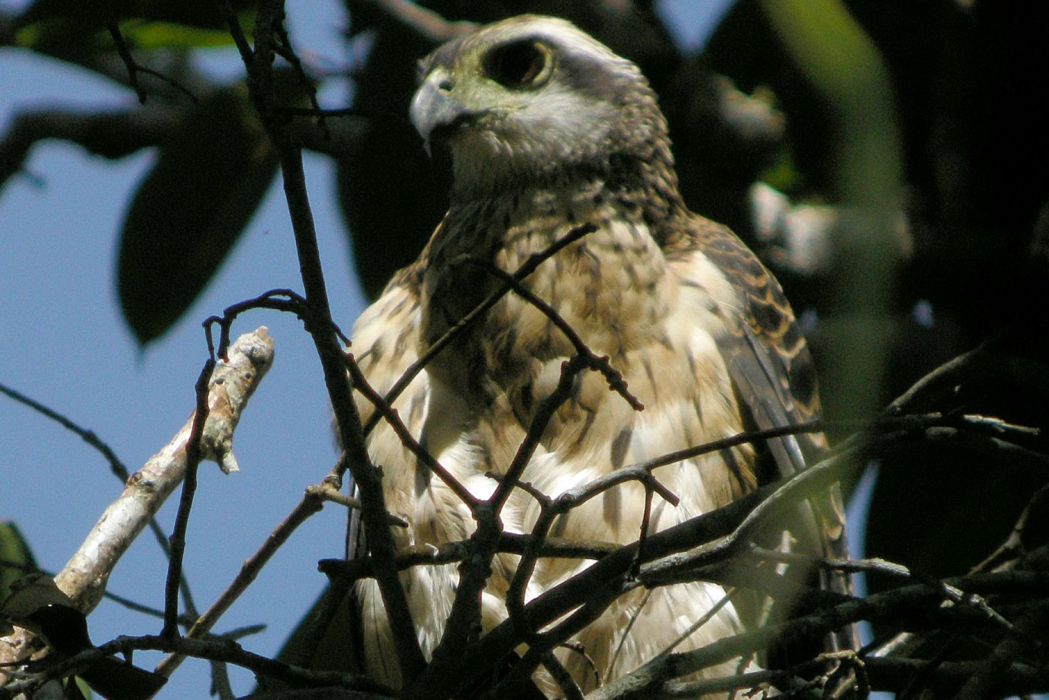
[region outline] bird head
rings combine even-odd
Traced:
[[[411,103],[411,120],[428,148],[449,148],[454,175],[453,196],[485,196],[512,188],[554,182],[572,169],[598,173],[612,161],[669,159],[665,120],[658,108],[655,95],[636,66],[563,19],[526,15],[495,23],[444,44],[420,62],[420,83]]]

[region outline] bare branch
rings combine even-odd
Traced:
[[[179,505],[171,538],[171,554],[169,558],[165,591],[165,618],[161,636],[172,637],[178,636],[178,583],[182,576],[182,566],[185,547],[185,536],[197,482],[197,472],[203,453],[201,442],[209,409],[207,389],[217,362],[210,356],[202,370],[195,386],[196,406],[186,447],[186,465]],[[234,459],[228,464],[224,461],[221,466],[225,473],[239,470]]]
[[[115,19],[110,19],[106,24],[107,30],[112,38],[118,54],[127,67],[129,84],[136,93],[140,104],[145,104],[147,99],[147,94],[138,81],[138,74],[139,68],[132,55]]]
[[[261,677],[279,680],[296,686],[342,688],[360,691],[359,698],[387,698],[396,697],[391,689],[359,675],[330,671],[315,671],[283,663],[247,651],[231,640],[173,639],[162,636],[143,636],[139,637],[120,637],[97,647],[91,648],[49,667],[42,678],[62,678],[75,674],[91,662],[115,654],[128,654],[135,650],[156,650],[236,665],[249,670]],[[33,688],[42,681],[38,676],[23,682],[12,682],[0,689],[0,699],[12,698],[20,692]]]
[[[269,536],[264,543],[244,564],[234,580],[204,614],[200,616],[187,632],[189,638],[202,638],[210,631],[218,620],[252,583],[265,565],[301,524],[324,507],[322,500],[316,491],[308,491],[295,509],[278,526]],[[157,668],[157,672],[169,677],[181,662],[182,658],[176,655],[167,657]]]
[[[917,611],[940,624],[972,624],[961,608],[945,609],[938,606],[938,594],[922,583],[898,588],[872,595],[864,600],[850,599],[787,622],[768,626],[723,639],[696,650],[659,657],[589,695],[592,700],[608,700],[621,697],[650,697],[658,694],[662,685],[669,680],[682,677],[742,655],[762,650],[777,640],[815,640],[835,629],[861,619],[895,621],[913,619]],[[962,577],[945,580],[951,585],[974,591],[991,586],[1042,586],[1047,578],[1042,573],[1022,581],[997,575],[997,580],[984,576],[978,581]],[[1043,584],[1036,583],[1033,578],[1042,578]]]
[[[427,40],[435,45],[474,31],[477,27],[476,23],[462,21],[458,22],[450,22],[431,10],[407,0],[355,0],[360,3],[378,6],[389,18]]]
[[[284,14],[282,0],[267,0],[259,4],[254,36],[254,51],[248,48],[235,18],[230,18],[230,29],[234,34],[248,70],[250,94],[279,158],[308,310],[305,322],[320,360],[340,439],[347,456],[347,463],[360,494],[362,519],[369,534],[368,545],[377,563],[377,580],[396,643],[399,665],[405,678],[415,678],[425,665],[404,592],[394,564],[394,549],[379,470],[371,462],[364,441],[364,435],[332,318],[303,168],[301,149],[287,129],[286,119],[275,117],[275,95],[273,91],[273,63],[276,47],[274,42],[280,35]]]
[[[1017,559],[1026,552],[1023,540],[1032,511],[1039,507],[1049,496],[1049,483],[1037,491],[1030,499],[1021,513],[1005,541],[990,555],[973,568],[972,572],[981,572],[994,570],[1000,566]]]
[[[600,357],[593,353],[582,339],[555,309],[534,294],[512,275],[500,269],[489,262],[468,257],[456,262],[478,266],[488,274],[498,278],[511,288],[516,294],[542,313],[565,335],[577,355],[584,358],[588,367],[600,372],[609,384],[609,388],[621,396],[634,410],[639,411],[645,409],[640,401],[627,390],[627,385],[621,373],[612,367],[608,357]]]
[[[187,450],[193,423],[192,418],[162,451],[156,454],[130,479],[122,495],[107,509],[78,550],[55,579],[60,589],[72,598],[83,612],[87,613],[97,605],[113,568],[140,532],[185,476],[188,461]],[[209,411],[201,442],[203,457],[228,466],[236,463],[232,456],[232,435],[248,400],[273,361],[273,343],[264,327],[240,337],[231,348],[229,358],[217,366],[209,386],[208,401]],[[0,642],[0,662],[14,661],[18,657],[10,654],[25,645],[12,635]]]
[[[885,411],[890,414],[900,414],[917,410],[924,410],[932,400],[955,384],[958,374],[970,370],[979,363],[984,361],[994,344],[993,342],[985,342],[976,348],[956,357],[934,369],[916,382],[906,391],[892,402]]]
[[[932,576],[915,571],[903,565],[879,559],[849,560],[839,560],[811,557],[804,554],[773,551],[752,547],[749,554],[761,559],[783,562],[799,562],[809,565],[819,566],[826,569],[851,573],[860,572],[882,574],[923,583],[942,593],[945,603],[971,606],[986,615],[988,619],[998,624],[1008,632],[1016,632],[1016,627],[981,597],[975,594],[967,594],[956,587]]]
[[[566,700],[583,700],[583,696],[582,692],[570,674],[552,652],[547,652],[542,657],[542,665],[556,682]]]
[[[111,447],[88,428],[84,428],[69,418],[9,386],[0,382],[0,393],[48,418],[79,437],[86,443],[102,455],[110,465],[110,471],[124,483],[130,476],[130,472]]]

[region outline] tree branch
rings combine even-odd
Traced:
[[[0,188],[22,170],[32,147],[41,141],[53,139],[66,141],[79,145],[92,154],[111,159],[123,158],[144,148],[159,145],[178,125],[181,112],[178,108],[166,106],[129,111],[118,111],[90,113],[78,108],[56,108],[24,112],[16,116],[0,143]]]
[[[297,687],[344,688],[359,691],[360,695],[350,695],[345,697],[370,698],[391,698],[396,696],[391,689],[359,675],[332,671],[317,671],[286,664],[247,651],[231,640],[173,639],[162,636],[142,636],[138,637],[119,637],[97,647],[91,648],[51,666],[40,676],[10,683],[0,689],[0,700],[14,697],[19,693],[36,687],[45,678],[63,678],[75,674],[93,661],[116,654],[128,654],[135,650],[156,650],[236,665],[251,671],[260,677],[276,679]]]
[[[120,558],[184,477],[188,461],[187,450],[193,423],[192,417],[169,443],[129,479],[123,494],[109,507],[55,580],[60,589],[75,601],[80,610],[86,614],[96,606],[102,595],[109,576]],[[208,399],[208,418],[203,427],[201,445],[203,457],[229,467],[236,464],[232,451],[232,435],[247,402],[273,361],[273,343],[264,327],[242,336],[231,346],[229,358],[217,366],[209,384]],[[0,663],[17,661],[19,651],[25,648],[26,637],[17,633],[0,640]]]
[[[309,314],[306,320],[306,327],[314,342],[334,411],[338,433],[355,483],[360,493],[362,519],[369,534],[368,544],[377,564],[377,580],[396,643],[399,664],[404,677],[410,679],[418,675],[425,665],[403,589],[394,566],[394,550],[380,474],[367,453],[360,421],[331,314],[304,174],[300,147],[289,135],[285,123],[275,116],[273,85],[274,40],[283,22],[283,0],[266,0],[260,4],[256,21],[254,52],[249,55],[239,40],[249,75],[249,89],[257,110],[278,153]],[[233,20],[230,31],[239,32],[239,25]]]

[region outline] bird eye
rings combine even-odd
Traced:
[[[505,87],[512,88],[537,87],[549,77],[551,65],[551,55],[548,47],[533,40],[524,40],[498,47],[489,52],[485,59],[484,69],[487,76]]]

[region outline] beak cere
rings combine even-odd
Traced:
[[[458,128],[481,114],[464,106],[452,96],[450,83],[446,79],[432,74],[417,90],[412,100],[410,108],[410,117],[413,125],[423,140],[427,154],[431,155],[431,142],[448,136]]]

